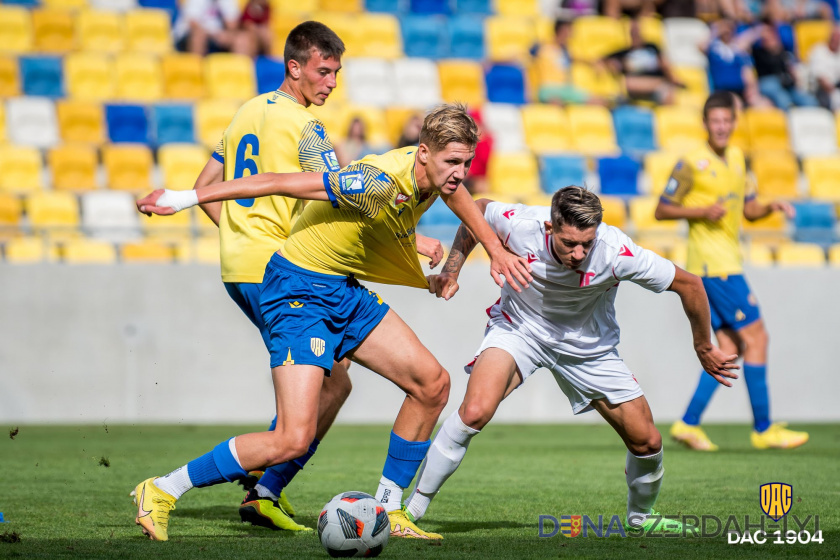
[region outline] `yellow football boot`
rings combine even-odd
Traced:
[[[419,528],[414,521],[410,513],[404,508],[388,512],[391,529],[391,537],[413,538],[420,539],[439,540],[443,539],[442,535],[435,533],[425,531]]]
[[[131,494],[134,498],[134,502],[138,507],[138,512],[135,520],[136,524],[141,526],[143,534],[149,536],[151,540],[168,541],[168,526],[170,510],[175,509],[175,498],[160,489],[154,484],[154,480],[159,477],[152,477],[140,483]]]
[[[718,451],[718,446],[712,443],[702,428],[698,426],[692,426],[687,424],[680,419],[670,428],[670,434],[673,439],[691,449],[702,451]]]
[[[278,502],[267,498],[260,497],[255,490],[251,490],[245,498],[239,508],[239,512],[242,522],[247,522],[253,525],[265,527],[274,530],[301,531],[312,531],[312,529],[299,524],[292,520],[288,514]]]
[[[793,431],[786,428],[787,423],[772,423],[768,429],[760,433],[753,430],[751,434],[751,442],[753,447],[759,449],[792,449],[800,446],[807,442],[810,435],[806,432]]]

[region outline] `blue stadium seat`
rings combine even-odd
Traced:
[[[637,161],[626,155],[615,157],[600,158],[598,161],[598,170],[600,181],[600,193],[607,195],[634,196],[638,194],[638,174],[640,170],[640,165]]]
[[[25,95],[34,96],[63,97],[63,63],[61,57],[21,57],[19,61],[21,78],[23,83],[23,91]]]
[[[27,7],[36,7],[40,5],[40,0],[3,0],[0,4],[11,5],[15,5]]]
[[[191,105],[157,105],[154,109],[154,119],[156,135],[156,141],[158,145],[170,143],[195,143],[193,111]]]
[[[814,243],[826,246],[831,244],[837,239],[834,230],[837,218],[834,205],[829,203],[809,202],[795,204],[796,209],[794,238],[795,242]]]
[[[450,0],[410,0],[410,8],[411,12],[421,14],[447,14],[451,13]]]
[[[261,56],[256,59],[255,67],[258,89],[259,94],[269,93],[279,88],[283,84],[285,73],[285,67],[282,59]]]
[[[461,222],[449,208],[444,204],[437,202],[430,207],[422,216],[418,224],[418,229],[421,234],[438,239],[443,243],[451,243]]]
[[[369,12],[381,12],[398,14],[406,11],[407,5],[407,0],[365,0],[365,9]]]
[[[112,142],[124,142],[149,144],[148,124],[148,120],[144,106],[134,105],[106,105],[105,110],[109,137]]]
[[[630,106],[623,106],[616,109],[613,113],[617,142],[623,153],[635,156],[641,156],[656,149],[654,137],[653,116],[651,110]]]
[[[153,8],[166,10],[170,13],[173,23],[178,12],[178,0],[138,0],[139,6],[143,8]]]
[[[460,58],[480,60],[485,57],[484,32],[484,23],[483,19],[474,15],[462,16],[449,17],[448,24],[449,32],[450,54],[451,58]]]
[[[518,66],[505,64],[495,64],[487,72],[485,78],[487,95],[490,102],[502,103],[521,104],[525,104],[525,87],[523,71]]]
[[[584,157],[577,155],[570,155],[568,156],[549,156],[540,158],[540,167],[541,185],[544,192],[552,194],[561,188],[571,185],[583,186],[585,181],[586,169],[586,163]]]
[[[456,12],[460,14],[483,14],[488,15],[493,13],[493,8],[491,0],[456,0]]]
[[[405,54],[409,57],[419,57],[435,59],[449,57],[448,38],[446,32],[445,18],[437,16],[409,16],[401,16],[401,27]]]

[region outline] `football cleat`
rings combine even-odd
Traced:
[[[278,502],[267,498],[260,497],[255,490],[251,490],[245,498],[239,508],[239,512],[242,522],[246,522],[256,526],[260,526],[275,530],[300,531],[311,531],[313,530],[295,522],[281,506]]]
[[[255,470],[248,472],[247,476],[241,478],[236,481],[247,493],[254,489],[254,488],[264,473],[264,471]]]
[[[436,533],[424,531],[417,526],[410,513],[404,508],[388,512],[391,529],[391,537],[413,538],[420,539],[439,540],[443,539],[442,535]]]
[[[702,451],[718,451],[718,446],[712,443],[704,431],[700,426],[692,426],[687,424],[680,419],[670,428],[670,434],[673,439],[681,443],[690,449]]]
[[[152,540],[168,541],[168,530],[169,514],[171,510],[175,509],[175,498],[158,488],[153,481],[158,477],[152,477],[140,483],[130,495],[134,497],[134,502],[138,507],[138,512],[135,520],[136,524],[141,526],[142,532]]]
[[[809,440],[809,434],[806,432],[793,431],[786,428],[787,423],[772,423],[768,429],[760,433],[753,430],[751,434],[751,442],[753,447],[759,449],[792,449],[801,446]]]
[[[296,511],[288,499],[284,491],[281,491],[278,501],[281,508],[287,513],[289,517],[295,517]]]
[[[625,529],[629,532],[633,532],[638,535],[639,532],[643,532],[646,536],[650,532],[655,535],[661,535],[665,533],[672,534],[683,534],[683,524],[678,520],[663,517],[659,512],[653,510],[640,525],[636,524],[632,525],[628,522],[625,522]]]

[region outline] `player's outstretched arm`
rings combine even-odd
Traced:
[[[776,211],[783,212],[788,219],[793,219],[796,214],[795,208],[788,201],[774,201],[766,204],[759,202],[756,198],[752,198],[745,203],[743,210],[744,217],[751,222],[763,218]]]
[[[704,370],[711,375],[720,383],[731,388],[731,382],[726,378],[737,379],[738,375],[730,371],[740,369],[735,362],[737,355],[726,355],[711,342],[711,319],[707,296],[700,278],[676,266],[675,278],[668,289],[678,294],[690,323],[694,341],[694,348]]]

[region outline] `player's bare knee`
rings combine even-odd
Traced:
[[[267,461],[265,466],[271,466],[283,463],[306,454],[314,438],[314,431],[308,428],[286,431],[281,433],[273,432],[275,435],[265,450]]]
[[[418,399],[427,407],[436,409],[439,413],[447,405],[450,388],[450,378],[448,372],[438,364],[436,366],[437,370],[436,374],[430,376],[418,389]]]
[[[480,401],[476,400],[465,401],[459,410],[459,415],[463,423],[473,429],[480,430],[492,419],[495,409]]]
[[[766,330],[762,325],[757,328],[753,329],[747,334],[742,334],[742,336],[746,349],[753,351],[766,351],[769,341],[769,336]]]
[[[647,437],[640,437],[626,440],[628,450],[635,455],[640,457],[653,455],[659,452],[662,448],[662,442],[661,435],[656,428],[652,427],[648,433]]]

